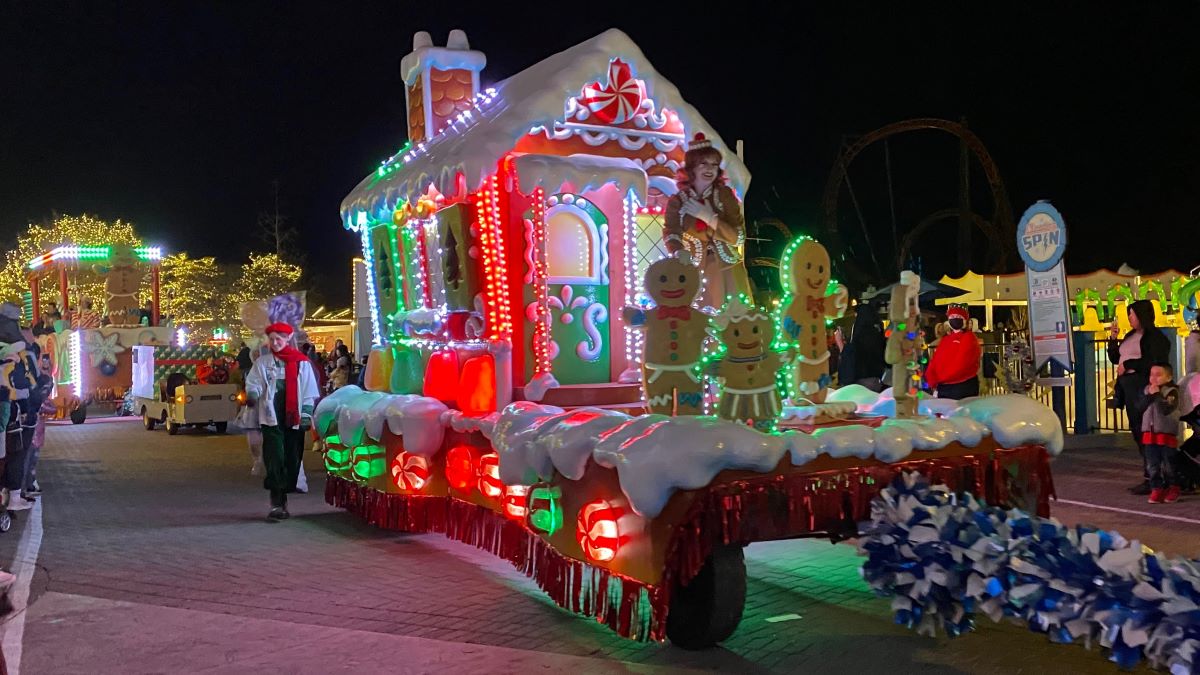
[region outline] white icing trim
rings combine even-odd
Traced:
[[[521,191],[525,194],[532,194],[536,188],[540,187],[550,194],[561,191],[568,182],[577,194],[600,188],[609,183],[615,184],[622,195],[632,190],[642,198],[647,194],[647,174],[636,161],[628,158],[615,158],[576,154],[567,156],[527,154],[516,157],[515,162]]]
[[[737,192],[744,195],[750,180],[750,172],[693,106],[687,103],[674,85],[657,73],[636,44],[624,33],[613,28],[589,40],[550,57],[496,85],[496,98],[462,114],[461,118],[435,138],[417,146],[404,166],[381,177],[375,171],[363,179],[340,205],[344,220],[351,225],[350,214],[362,210],[376,216],[401,199],[409,200],[424,193],[432,182],[441,193],[454,194],[458,191],[460,174],[466,191],[474,191],[496,171],[496,164],[534,126],[553,126],[563,113],[564,92],[577,92],[582,84],[606,77],[610,60],[618,55],[635,69],[637,77],[645,82],[647,94],[663,108],[676,112],[688,133],[703,132],[724,155],[728,178]]]
[[[480,51],[442,47],[422,47],[408,54],[401,60],[400,71],[406,86],[412,86],[418,73],[427,73],[430,68],[436,68],[440,70],[469,70],[477,74],[485,67],[487,62],[486,55]]]

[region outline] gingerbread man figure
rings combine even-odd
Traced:
[[[775,337],[775,325],[768,311],[749,305],[741,295],[730,301],[712,323],[720,330],[718,338],[725,348],[723,357],[710,365],[709,373],[723,381],[717,413],[722,419],[750,424],[757,430],[766,432],[774,430],[782,406],[777,384],[777,374],[790,359],[790,353],[775,351],[772,347]]]
[[[645,336],[645,350],[642,368],[642,383],[651,413],[670,415],[703,415],[703,385],[698,368],[708,321],[707,315],[692,307],[700,286],[700,270],[692,264],[689,254],[681,253],[655,261],[648,268],[644,278],[645,291],[655,303],[655,307],[647,310],[627,306],[623,313],[627,324],[643,329]]]
[[[896,407],[896,418],[911,417],[917,415],[921,373],[920,357],[924,341],[919,325],[919,308],[917,304],[920,280],[916,275],[908,271],[903,271],[900,284],[893,287],[889,306],[889,324],[885,352],[885,362],[891,366],[891,381]]]
[[[839,318],[845,314],[849,291],[840,283],[830,290],[831,266],[829,254],[823,246],[811,238],[804,237],[789,246],[781,271],[785,288],[789,291],[788,301],[782,308],[782,326],[786,339],[796,350],[796,361],[792,374],[791,395],[817,404],[824,401],[826,390],[831,381],[828,366],[829,353],[824,320]]]

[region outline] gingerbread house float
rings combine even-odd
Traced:
[[[633,406],[642,400],[637,374],[642,336],[625,324],[619,308],[640,302],[644,267],[666,253],[662,240],[663,211],[692,133],[703,133],[723,152],[728,180],[740,197],[751,179],[743,163],[671,83],[658,74],[629,36],[614,29],[540,62],[488,89],[479,87],[486,56],[469,48],[465,33],[453,30],[445,46],[434,46],[428,33],[419,32],[401,66],[406,88],[409,142],[347,195],[340,208],[344,226],[360,235],[367,269],[374,343],[371,388],[396,393],[423,393],[473,413],[497,410],[515,399],[553,404]]]
[[[911,470],[997,505],[1024,506],[1045,516],[1053,489],[1048,462],[1062,447],[1062,429],[1053,411],[1024,396],[963,401],[911,400],[904,418],[897,397],[847,385],[823,404],[845,406],[843,418],[825,423],[795,407],[781,415],[802,421],[783,430],[710,416],[647,414],[635,379],[643,345],[618,309],[639,303],[639,282],[649,264],[686,265],[682,258],[659,262],[662,206],[690,133],[702,131],[723,150],[734,189],[745,190],[748,173],[674,87],[657,75],[628,37],[615,29],[541,62],[490,89],[477,91],[484,55],[469,50],[461,32],[438,48],[422,33],[403,65],[408,91],[411,143],[363,181],[343,203],[344,224],[362,238],[375,343],[362,389],[348,385],[319,401],[313,422],[328,472],[325,500],[383,528],[440,534],[487,550],[515,564],[563,608],[596,618],[622,635],[703,649],[731,636],[741,618],[746,586],[742,546],[758,541],[855,534],[883,487]],[[820,309],[829,293],[827,252],[813,241],[800,240],[789,259],[824,276],[803,279],[815,296],[806,296],[806,338],[820,329]]]

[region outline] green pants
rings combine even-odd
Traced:
[[[300,429],[293,429],[280,426],[265,426],[261,427],[263,439],[262,454],[265,469],[264,488],[271,492],[272,504],[278,506],[285,502],[284,495],[296,491],[297,481],[301,465],[304,446],[304,431]]]

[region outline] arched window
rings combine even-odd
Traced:
[[[545,213],[545,221],[547,282],[554,284],[604,284],[609,280],[606,268],[607,224],[601,212],[584,199],[570,195],[557,195],[550,199],[551,206]]]

